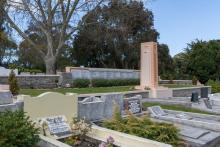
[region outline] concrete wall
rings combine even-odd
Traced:
[[[68,72],[72,74],[72,78],[75,79],[98,79],[96,78],[103,79],[138,79],[140,76],[140,71],[138,70],[119,69],[101,68],[89,68],[71,67],[66,67],[66,72]]]
[[[19,86],[22,88],[56,88],[57,86],[58,81],[60,76],[58,75],[18,75],[17,77],[16,75],[18,82]],[[8,76],[0,76],[0,83],[3,84],[8,84]]]
[[[77,111],[78,103],[77,94],[69,93],[65,95],[64,95],[60,93],[50,92],[46,92],[36,97],[32,97],[25,95],[19,95],[18,98],[19,100],[23,100],[24,102],[24,112],[27,112],[27,115],[33,120],[35,120],[39,118],[47,117],[51,116],[62,115],[66,116],[68,122],[71,122],[73,118],[73,117],[77,117]]]
[[[40,142],[38,144],[39,147],[72,147],[59,141],[42,135],[39,135],[40,139]]]
[[[119,132],[104,128],[94,125],[92,127],[92,131],[87,135],[95,139],[102,141],[106,141],[106,140],[109,136],[113,137],[115,141],[115,145],[122,147],[173,147],[170,145],[166,144],[151,140],[135,136]]]
[[[173,88],[173,97],[191,97],[191,96],[193,92],[197,92],[199,95],[200,97],[201,95],[201,88],[203,87],[207,87],[208,89],[208,93],[211,94],[211,87],[209,86],[204,86],[200,87],[195,87],[181,88]]]

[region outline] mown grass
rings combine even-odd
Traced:
[[[47,92],[57,92],[62,93],[64,94],[69,92],[74,93],[83,94],[94,93],[98,93],[115,92],[119,92],[130,91],[134,90],[134,86],[116,86],[114,87],[103,87],[85,88],[64,88],[46,89],[21,89],[20,94],[30,95],[32,96],[36,96],[42,93]],[[170,88],[175,88],[190,87],[194,87],[191,85],[186,85],[168,84],[164,84],[160,86],[162,86]]]
[[[197,113],[206,114],[217,115],[217,114],[209,112],[203,111],[198,109],[185,107],[184,106],[176,105],[166,105],[158,103],[153,103],[145,102],[144,104],[143,102],[143,107],[145,108],[158,105],[159,106],[161,106],[161,108],[170,110],[181,111],[188,112]]]
[[[100,93],[115,92],[119,92],[130,91],[134,90],[134,87],[132,86],[118,86],[116,87],[105,87],[89,88],[64,88],[48,89],[21,89],[20,94],[30,95],[33,96],[37,96],[42,93],[47,92],[57,92],[65,94],[66,93],[76,93],[81,94],[96,93]]]

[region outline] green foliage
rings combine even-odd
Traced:
[[[192,85],[197,85],[197,80],[196,76],[193,76],[192,81]]]
[[[38,133],[39,133],[38,129],[34,126],[33,122],[29,120],[29,116],[28,118],[24,113],[25,112],[20,111],[12,112],[8,111],[6,112],[1,112],[0,115],[0,146],[3,147],[30,147],[34,146],[38,143],[39,139]]]
[[[150,120],[147,116],[143,116],[139,118],[134,116],[130,114],[127,118],[124,118],[118,117],[118,114],[114,117],[112,119],[104,121],[102,125],[107,128],[118,131],[145,138],[157,141],[162,142],[173,145],[174,146],[179,146],[180,144],[180,139],[178,134],[179,132],[179,130],[171,124],[161,123],[154,122]]]
[[[220,40],[216,40],[204,41],[197,40],[188,45],[188,46],[186,50],[186,53],[188,57],[188,61],[186,61],[188,65],[188,71],[193,75],[195,75],[202,84],[206,84],[207,83],[209,79],[215,80],[219,80],[220,74],[220,64],[219,66],[220,58]]]
[[[75,38],[74,45],[72,52],[72,57],[76,62],[78,66],[82,65],[92,67],[100,67],[132,69],[137,69],[139,65],[140,53],[140,42],[157,41],[159,34],[154,28],[153,15],[151,11],[145,8],[142,2],[133,1],[117,0],[110,0],[106,5],[102,7],[98,7],[87,13],[82,19],[78,26],[79,31]]]
[[[73,118],[72,124],[71,128],[74,134],[73,135],[73,136],[66,138],[64,140],[65,143],[71,145],[76,146],[80,146],[83,141],[85,140],[87,133],[88,133],[92,130],[91,129],[92,124],[88,122],[84,119]]]
[[[110,80],[106,79],[94,79],[90,81],[89,79],[75,79],[73,82],[73,87],[81,88],[90,87],[106,87],[121,86],[138,85],[139,85],[139,79],[108,79]]]
[[[90,80],[88,79],[77,79],[73,80],[73,87],[81,88],[85,88],[90,86]]]
[[[212,87],[212,93],[219,93],[220,91],[220,81],[217,81],[209,80],[207,84],[208,85]]]
[[[17,80],[17,79],[13,70],[12,70],[9,76],[8,81],[10,90],[13,95],[15,95],[19,94],[19,90],[20,90]]]
[[[110,80],[102,79],[93,79],[92,82],[92,86],[95,87],[105,87],[120,86],[124,86],[135,85],[139,85],[139,79],[108,79]]]

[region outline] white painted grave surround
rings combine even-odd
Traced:
[[[7,69],[3,67],[0,66],[0,76],[9,76],[11,72],[11,69]],[[14,69],[13,72],[14,70],[15,75],[18,75],[18,69]]]

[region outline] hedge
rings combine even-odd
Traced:
[[[139,79],[91,79],[93,80],[85,79],[75,79],[73,82],[73,87],[81,88],[86,87],[105,87],[122,86],[139,85]]]
[[[212,93],[219,93],[220,91],[220,81],[216,81],[210,80],[208,82],[208,86],[211,86],[212,88]]]

